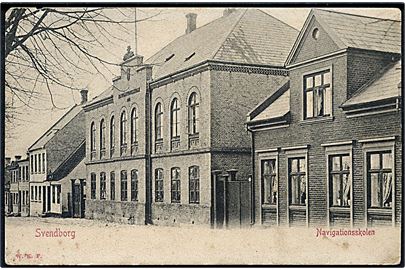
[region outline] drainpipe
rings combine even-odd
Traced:
[[[247,125],[247,131],[251,133],[251,152],[252,166],[251,185],[251,225],[252,227],[255,223],[255,178],[255,150],[254,152],[255,146],[255,142],[254,133]]]
[[[152,99],[150,83],[148,81],[146,86],[145,105],[145,135],[146,139],[145,143],[146,157],[145,163],[146,169],[146,180],[145,178],[146,183],[145,206],[145,224],[152,224],[152,160],[151,155],[152,151],[151,132],[151,120],[152,122],[151,115],[152,115],[151,108],[151,97]]]

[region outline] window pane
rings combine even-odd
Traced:
[[[316,111],[316,116],[320,116],[324,115],[324,102],[323,98],[324,94],[324,90],[322,88],[318,88],[314,91],[315,93]]]
[[[291,176],[291,194],[290,193],[291,199],[291,204],[298,204],[299,200],[299,190],[297,184],[298,184],[299,176]]]
[[[341,167],[340,160],[340,156],[334,156],[332,159],[332,170],[335,171],[340,171]]]
[[[378,154],[370,154],[370,168],[373,169],[379,169],[380,167],[380,155]]]
[[[308,91],[310,92],[306,92],[306,117],[308,118],[313,117],[313,91]]]
[[[266,203],[271,203],[271,176],[267,176],[269,175],[263,177],[263,186],[264,184],[263,197],[264,195],[263,202]]]
[[[350,194],[351,186],[349,174],[344,174],[342,175],[343,179],[343,188],[342,193],[343,191],[342,200],[342,206],[350,206],[351,201],[350,198]]]
[[[392,169],[392,157],[391,153],[385,153],[381,156],[383,156],[383,168],[386,169]]]
[[[299,177],[300,181],[299,185],[300,191],[299,195],[300,197],[299,196],[300,204],[301,204],[305,205],[306,203],[306,184],[305,177]]]
[[[350,168],[350,161],[349,156],[342,156],[342,160],[343,170],[349,170]]]
[[[321,84],[321,74],[317,75],[315,77],[315,87],[318,86],[322,85]]]
[[[325,73],[324,74],[324,80],[323,84],[330,84],[331,82],[331,73],[329,72]]]
[[[305,159],[299,159],[299,172],[304,172],[305,174],[306,170],[306,164]]]
[[[380,201],[381,196],[381,192],[379,183],[378,178],[378,173],[374,173],[370,175],[371,184],[370,182],[371,203],[371,207],[380,207],[381,205],[381,199]]]
[[[313,77],[307,77],[306,80],[306,86],[307,90],[308,88],[312,88],[313,86]]]
[[[292,159],[291,162],[291,169],[290,167],[291,172],[297,172],[298,164],[298,160],[296,159]]]
[[[392,173],[385,173],[382,175],[383,179],[383,207],[391,207],[392,201]]]
[[[328,87],[324,89],[324,114],[327,115],[331,115],[332,113],[332,92],[330,88],[331,87]]]
[[[341,179],[339,174],[334,174],[336,175],[332,175],[332,205],[335,206],[341,206],[341,195],[340,197],[341,191]]]

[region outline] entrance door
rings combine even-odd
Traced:
[[[85,202],[84,189],[85,182],[81,179],[80,181],[79,179],[79,183],[75,183],[75,181],[72,182],[72,206],[73,214],[72,212],[73,217],[79,218],[83,218],[84,216],[84,207]]]

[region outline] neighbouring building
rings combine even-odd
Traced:
[[[4,179],[3,177],[4,185],[4,214],[7,215],[11,214],[12,212],[12,199],[10,194],[10,190],[11,176],[10,171],[11,159],[10,157],[6,157],[5,159],[4,174]]]
[[[402,42],[400,21],[355,15],[323,10],[312,10],[309,15],[286,61],[290,79],[249,113],[247,125],[252,134],[254,150],[255,223],[267,226],[333,226],[338,227],[393,226],[401,224],[403,174],[402,169],[402,120],[401,87],[402,79],[401,46]]]
[[[9,199],[11,203],[11,214],[18,216],[29,216],[29,167],[28,158],[22,160],[20,156],[15,156],[15,160],[11,162],[10,166],[8,168],[10,176],[10,182],[9,191],[11,198]]]
[[[66,113],[50,128],[28,149],[30,172],[30,216],[71,216],[80,217],[84,216],[84,194],[86,174],[84,161],[85,153],[85,115],[82,107],[87,100],[87,90],[81,90],[82,100],[81,104],[75,105]]]
[[[288,72],[284,67],[284,63],[298,34],[297,30],[262,11],[255,9],[234,10],[226,9],[222,17],[197,29],[196,14],[187,14],[186,33],[173,41],[145,62],[142,57],[128,50],[121,65],[121,75],[114,79],[112,87],[88,103],[84,108],[86,115],[86,134],[87,184],[86,217],[139,224],[149,223],[166,225],[189,224],[210,225],[213,221],[215,196],[212,185],[213,171],[225,172],[231,169],[237,169],[236,178],[247,180],[252,166],[250,137],[244,125],[246,115],[250,109],[288,80]]]

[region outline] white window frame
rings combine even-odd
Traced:
[[[260,215],[260,224],[264,225],[263,224],[263,206],[266,208],[276,208],[276,223],[278,227],[280,225],[279,208],[279,199],[280,195],[279,182],[279,149],[275,148],[273,149],[269,149],[256,151],[256,153],[258,157],[258,170],[259,174],[257,178],[258,179],[259,179],[258,183],[259,189],[259,197],[260,207],[259,211]],[[263,160],[268,160],[271,159],[275,159],[276,174],[277,188],[277,198],[275,206],[266,204],[265,206],[262,202],[263,201],[262,194],[262,167],[261,165]]]
[[[344,142],[339,142],[333,143],[321,144],[325,149],[326,168],[327,182],[327,224],[330,228],[330,213],[331,209],[330,204],[330,182],[329,159],[330,156],[346,154],[349,154],[350,170],[349,169],[350,185],[351,185],[350,194],[351,204],[349,208],[350,214],[350,225],[352,229],[354,225],[353,208],[354,201],[353,194],[353,141],[348,141]],[[345,212],[348,210],[342,209],[340,210]],[[338,211],[341,209],[337,210]]]
[[[392,187],[392,206],[391,210],[387,209],[376,211],[391,211],[392,221],[392,226],[395,227],[395,220],[396,202],[395,198],[396,194],[395,192],[396,188],[396,176],[395,169],[396,171],[395,163],[396,159],[395,146],[396,139],[393,135],[393,137],[375,138],[369,139],[359,140],[359,143],[362,143],[363,155],[363,162],[364,198],[365,214],[364,212],[365,221],[365,226],[368,227],[368,220],[369,212],[368,205],[367,201],[368,201],[367,177],[368,173],[367,168],[367,155],[369,152],[373,152],[390,151],[392,155],[392,174],[393,178]]]

